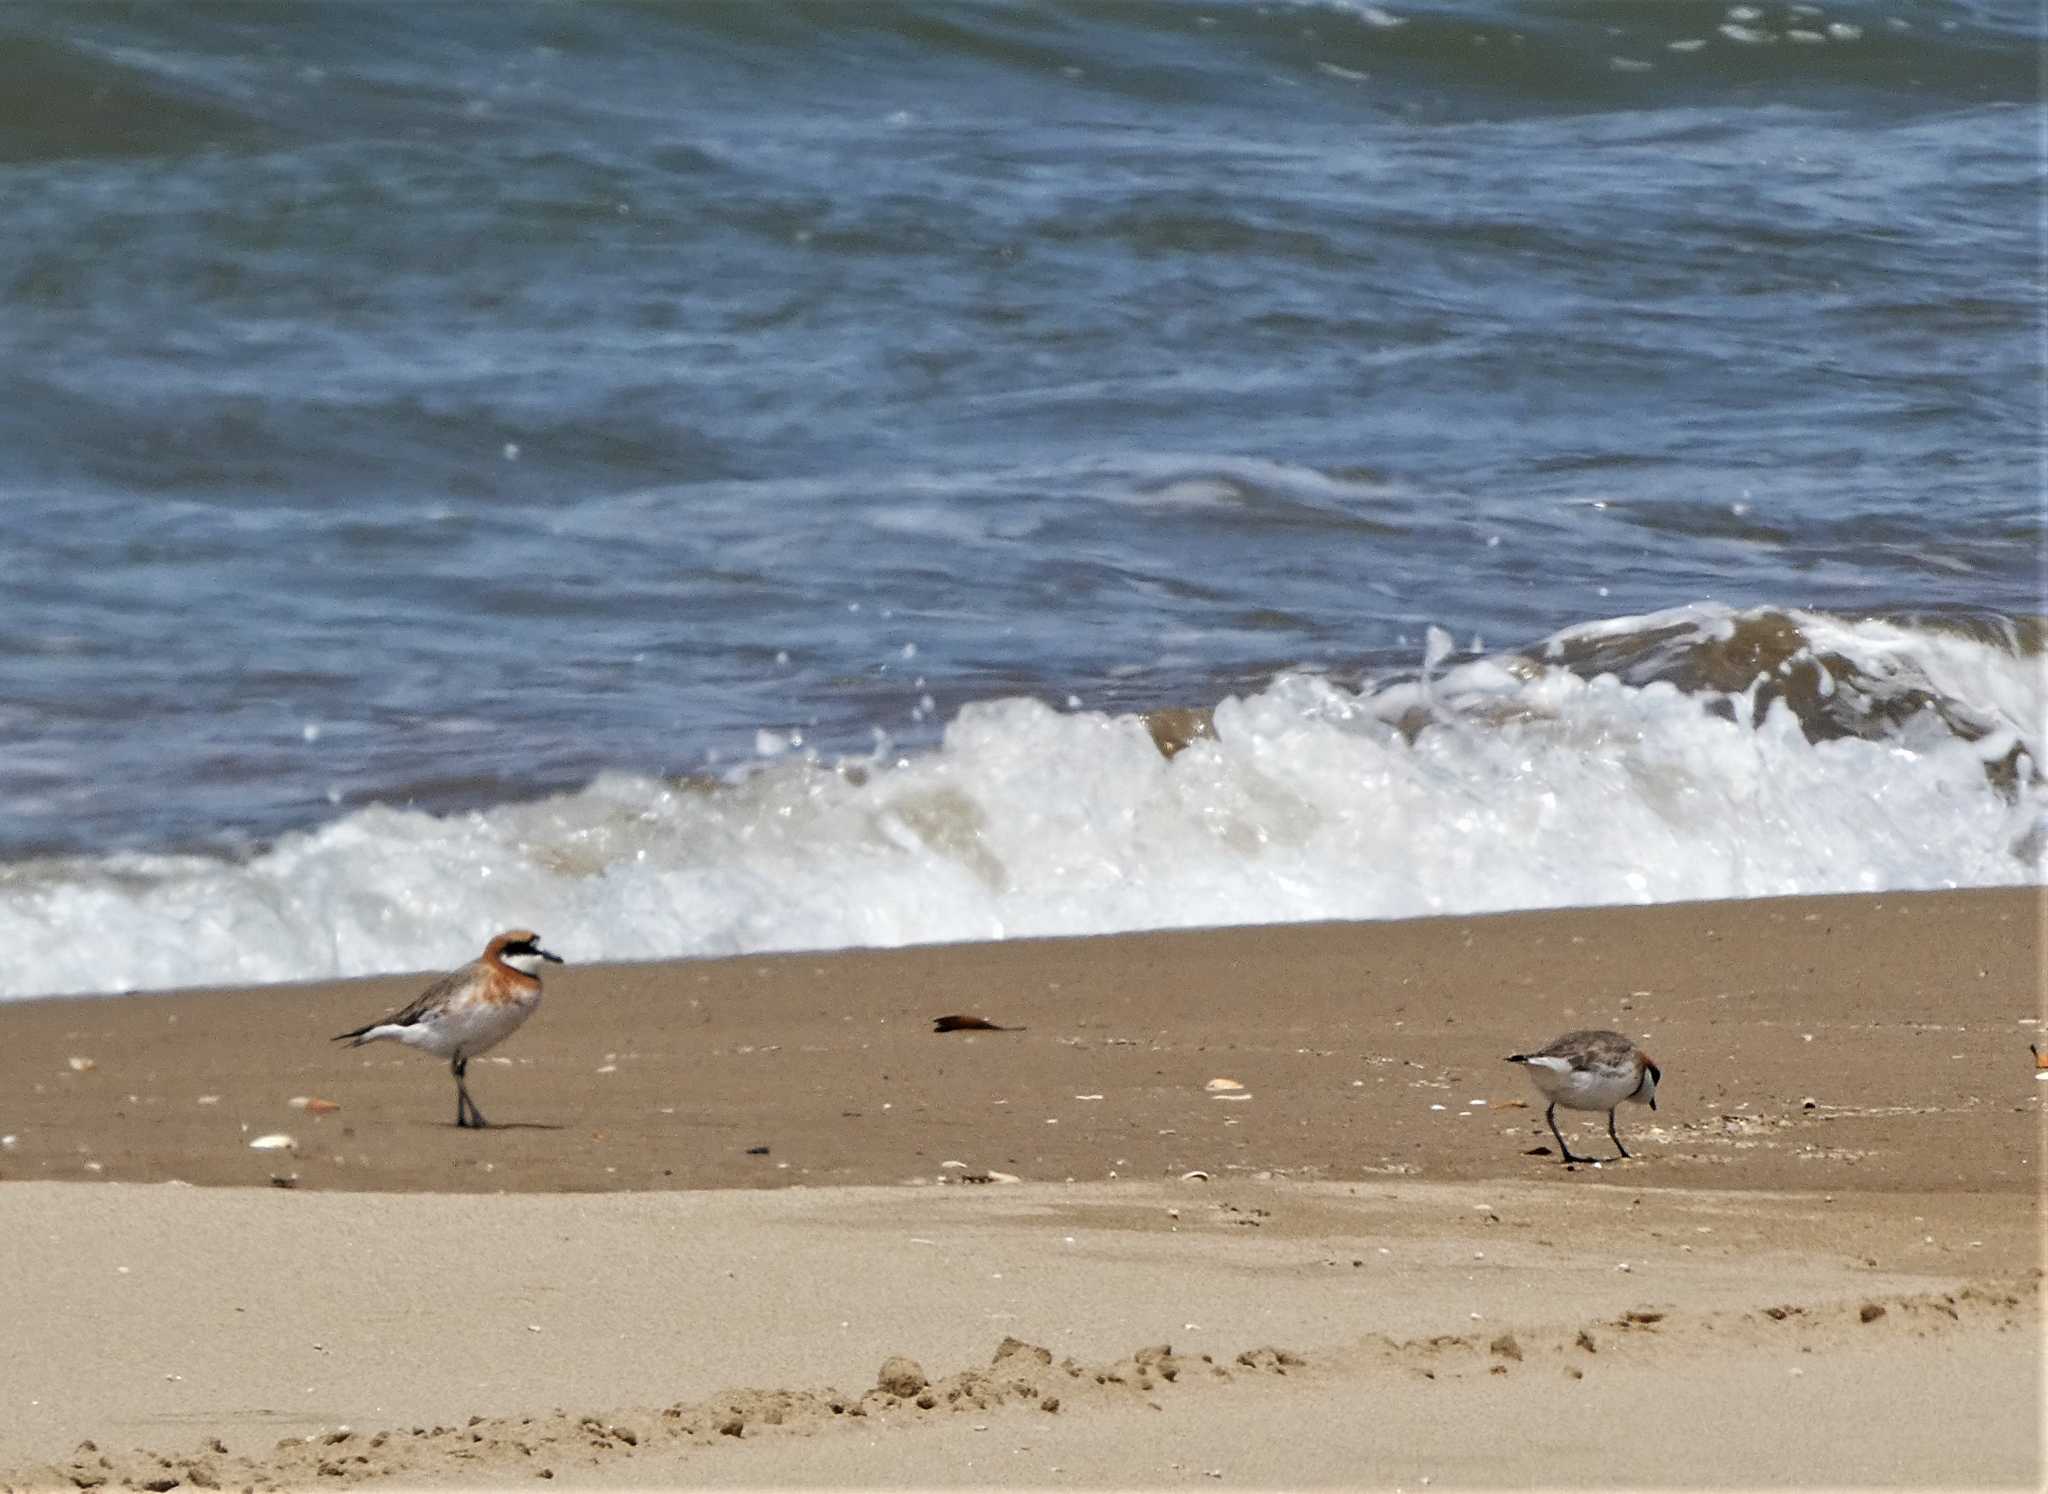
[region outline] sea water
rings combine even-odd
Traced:
[[[578,960],[1591,903],[2039,881],[2043,872],[2037,11],[1993,4],[1198,4],[760,4],[6,8],[0,34],[0,567],[0,995],[287,979],[448,964],[514,922]]]

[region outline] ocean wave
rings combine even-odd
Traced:
[[[1031,698],[990,699],[959,711],[932,752],[827,762],[764,733],[759,763],[718,782],[605,775],[577,793],[442,816],[374,805],[240,859],[135,854],[33,861],[0,868],[0,937],[15,954],[0,982],[4,996],[291,980],[435,966],[463,959],[493,927],[528,923],[580,961],[1096,933],[1139,928],[1413,916],[1521,908],[2040,882],[2048,868],[2048,796],[2038,764],[2048,724],[2048,664],[2040,621],[1989,617],[1853,619],[1792,610],[1698,606],[1577,626],[1524,651],[1460,655],[1433,629],[1423,670],[1357,687],[1299,672],[1205,710],[1143,716],[1060,710]]]
[[[221,139],[251,138],[261,125],[235,104],[221,85],[82,43],[64,34],[74,28],[53,23],[39,28],[29,16],[0,17],[0,163],[183,153]]]
[[[639,137],[654,105],[684,90],[722,99],[739,79],[769,108],[781,88],[864,94],[884,84],[905,99],[964,85],[1070,88],[1174,107],[1298,108],[1292,84],[1356,91],[1451,122],[1531,111],[1662,108],[1738,88],[1844,88],[1893,94],[1904,109],[1967,101],[2031,102],[2037,93],[2038,13],[2012,6],[1627,0],[1563,5],[1336,0],[1261,5],[1248,0],[981,6],[815,3],[662,7],[507,5],[490,10],[372,4],[268,11],[202,6],[99,9],[20,3],[0,21],[0,162],[168,156],[370,136],[455,138],[485,129],[504,106],[526,117],[613,118]]]

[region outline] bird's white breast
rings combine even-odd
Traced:
[[[1606,1110],[1614,1108],[1631,1094],[1640,1080],[1633,1066],[1618,1068],[1599,1066],[1585,1069],[1569,1069],[1546,1079],[1541,1071],[1531,1070],[1541,1088],[1559,1104],[1571,1108]]]
[[[520,1026],[540,1004],[540,993],[537,989],[508,1000],[489,1003],[478,1003],[453,1016],[462,1033],[460,1047],[467,1056],[480,1053],[502,1041]]]
[[[1557,1103],[1585,1111],[1610,1111],[1625,1100],[1636,1085],[1636,1072],[1630,1068],[1576,1068],[1568,1073],[1550,1096]]]
[[[481,1054],[511,1035],[538,1007],[541,993],[536,989],[508,1000],[486,1001],[474,997],[449,1004],[405,1028],[394,1030],[390,1035],[405,1044],[442,1056]]]

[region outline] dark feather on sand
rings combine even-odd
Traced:
[[[1024,1030],[1023,1028],[999,1025],[977,1016],[958,1014],[950,1014],[934,1018],[934,1033],[943,1033],[957,1031],[990,1031],[1003,1032]]]

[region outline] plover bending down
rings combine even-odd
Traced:
[[[482,1128],[488,1123],[467,1093],[465,1079],[467,1061],[500,1043],[526,1021],[541,1003],[542,985],[537,972],[542,962],[562,963],[559,957],[540,947],[539,936],[529,930],[511,930],[491,939],[480,958],[439,978],[409,1004],[385,1018],[335,1037],[356,1046],[389,1039],[448,1059],[458,1087],[457,1127]]]
[[[1506,1060],[1523,1066],[1536,1086],[1550,1101],[1545,1113],[1566,1164],[1594,1160],[1573,1156],[1556,1124],[1555,1109],[1561,1105],[1570,1109],[1608,1112],[1609,1132],[1621,1157],[1630,1157],[1615,1130],[1615,1109],[1624,1101],[1635,1101],[1656,1109],[1656,1089],[1662,1073],[1655,1061],[1621,1033],[1609,1030],[1583,1030],[1566,1033],[1535,1053],[1512,1055]]]

